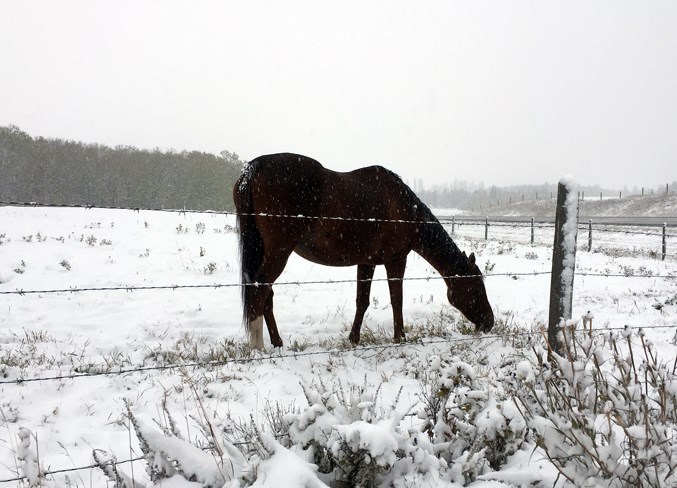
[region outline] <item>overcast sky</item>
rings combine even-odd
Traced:
[[[586,0],[582,1],[414,1],[410,0],[274,1],[18,1],[0,0],[0,125],[14,124],[33,135],[150,148],[194,149],[217,153],[226,148],[246,159],[273,152],[292,151],[314,157],[330,168],[344,170],[375,163],[386,165],[406,179],[422,178],[427,185],[457,179],[501,185],[552,182],[569,173],[582,183],[610,187],[657,186],[677,179],[677,1]]]

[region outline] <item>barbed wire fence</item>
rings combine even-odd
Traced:
[[[479,336],[444,338],[397,344],[380,344],[344,349],[332,349],[271,354],[264,356],[150,366],[102,371],[95,371],[47,376],[9,379],[0,379],[0,385],[16,386],[36,382],[71,380],[104,376],[119,376],[142,372],[176,370],[184,368],[204,369],[225,366],[229,364],[262,362],[283,359],[327,355],[358,354],[369,351],[382,351],[390,349],[426,345],[461,343],[467,341],[483,341],[540,335],[543,331],[525,331],[506,334],[486,334]],[[211,289],[241,287],[241,283],[215,283],[211,284],[178,284],[143,286],[77,287],[50,289],[21,289],[0,291],[0,295],[14,295],[19,296],[72,293],[123,291],[127,292],[160,290]],[[208,214],[237,216],[236,212],[224,211],[102,206],[87,205],[43,204],[34,202],[0,202],[0,206],[94,209],[162,212],[182,214]],[[455,235],[456,227],[484,226],[486,240],[489,226],[496,227],[527,228],[531,230],[531,243],[534,244],[534,229],[554,229],[554,223],[519,222],[491,221],[487,219],[483,222],[473,222],[439,219],[440,224],[452,227],[451,233]],[[355,219],[336,217],[270,214],[253,214],[260,217],[344,220],[378,223],[435,223],[439,221],[424,222],[401,220]],[[663,260],[666,252],[666,239],[676,236],[667,233],[665,223],[662,233],[637,231],[617,225],[613,228],[596,228],[595,232],[619,233],[630,235],[659,236],[663,239]],[[576,271],[577,276],[593,277],[677,279],[677,275],[667,274],[648,274],[632,275]],[[426,277],[376,278],[361,281],[415,281],[441,279],[463,279],[469,277],[457,276],[430,276]],[[275,282],[274,286],[284,286],[314,284],[356,283],[356,279],[344,280],[326,280]],[[539,272],[487,273],[485,278],[550,275],[549,270]],[[98,468],[98,463],[85,466],[44,471],[40,473],[44,476]],[[621,327],[594,328],[593,333],[598,334],[625,330]],[[143,460],[143,456],[119,461],[108,461],[107,465],[120,465]],[[29,479],[23,475],[6,479],[0,479],[0,483],[20,482]],[[647,326],[642,329],[674,329],[674,326]],[[590,221],[587,225],[579,223],[579,230],[591,230]],[[253,283],[248,286],[274,285],[272,283]]]
[[[249,358],[234,358],[226,360],[197,362],[122,369],[111,371],[94,372],[10,380],[0,380],[0,385],[20,385],[31,382],[70,380],[100,376],[118,376],[141,372],[175,370],[179,369],[196,368],[204,369],[225,366],[229,364],[256,363],[291,358],[296,359],[313,356],[355,354],[371,351],[380,351],[427,345],[447,345],[456,343],[497,340],[504,340],[517,337],[542,336],[544,332],[540,330],[535,330],[505,334],[485,334],[480,336],[445,338],[395,344],[382,344],[356,347],[351,349],[333,349],[329,350],[273,354]],[[83,466],[53,470],[39,471],[42,477],[98,468],[102,466],[115,466],[145,460],[144,455],[120,461],[116,460],[110,460],[102,464],[90,464]],[[615,327],[597,328],[583,333],[598,335],[611,332],[627,332],[627,327]],[[18,482],[28,480],[27,476],[17,476],[12,478],[0,479],[0,483]],[[640,328],[640,332],[644,330],[659,329],[673,329],[673,326],[649,326]],[[247,441],[232,443],[236,446],[251,444]]]

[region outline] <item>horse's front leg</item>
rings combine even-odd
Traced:
[[[360,340],[360,335],[361,327],[365,313],[369,306],[370,290],[375,267],[372,265],[361,265],[357,266],[357,283],[356,306],[356,312],[349,338],[350,342],[354,345],[358,345]]]
[[[405,341],[404,327],[402,310],[403,302],[403,280],[406,264],[406,255],[396,260],[386,263],[386,269],[391,300],[391,304],[393,311],[394,333],[394,340],[399,343]]]
[[[274,293],[271,288],[269,295],[264,307],[264,316],[268,331],[271,342],[274,347],[283,347],[283,342],[280,336],[275,319],[273,312],[273,297]]]

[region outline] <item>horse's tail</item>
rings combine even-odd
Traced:
[[[237,229],[239,240],[239,247],[241,263],[241,289],[243,309],[243,322],[249,332],[249,313],[253,288],[251,284],[257,281],[259,269],[263,259],[263,240],[255,221],[251,183],[258,166],[255,159],[246,167],[234,187],[234,199],[237,211]]]

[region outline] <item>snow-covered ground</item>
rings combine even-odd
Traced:
[[[28,428],[44,469],[55,470],[91,465],[93,449],[103,449],[122,460],[139,455],[138,443],[127,427],[125,400],[138,418],[151,425],[163,421],[162,399],[188,439],[207,444],[194,419],[205,412],[221,430],[229,432],[252,419],[262,426],[270,406],[304,409],[307,402],[301,384],[322,383],[331,389],[365,384],[374,391],[380,386],[377,404],[386,410],[399,395],[399,410],[415,413],[420,409],[421,386],[415,368],[425,368],[432,357],[459,356],[482,372],[485,383],[501,391],[499,370],[521,351],[513,333],[535,331],[547,322],[550,282],[549,274],[523,275],[551,270],[552,228],[537,229],[536,245],[529,245],[529,228],[492,227],[489,241],[484,241],[482,227],[457,226],[454,238],[461,249],[475,252],[487,276],[485,283],[497,320],[496,333],[488,336],[463,336],[464,320],[446,303],[444,286],[427,263],[413,253],[409,259],[406,278],[432,277],[404,283],[404,309],[409,338],[434,341],[387,349],[369,348],[390,342],[392,322],[387,284],[378,280],[372,287],[372,304],[365,319],[362,336],[365,348],[349,349],[346,339],[354,313],[355,285],[355,268],[325,268],[292,256],[276,289],[275,311],[285,348],[259,354],[246,352],[238,286],[166,289],[94,291],[0,295],[0,481],[20,475],[19,428]],[[61,289],[182,285],[235,285],[238,281],[238,256],[232,215],[4,207],[0,209],[0,292]],[[660,261],[660,237],[617,233],[596,233],[593,252],[585,252],[587,234],[579,232],[572,316],[580,317],[591,310],[595,328],[646,327],[661,356],[673,360],[677,349],[672,341],[677,325],[677,279],[664,278],[677,276],[677,238],[669,238],[667,261]],[[558,472],[533,445],[512,455],[499,471],[481,476],[471,486],[496,487],[538,481],[552,487]],[[105,372],[164,365],[247,358],[219,366],[144,371],[18,383],[14,380]],[[102,471],[93,468],[51,476],[64,487],[67,479],[76,486],[107,486]],[[148,479],[142,462],[120,465],[118,469],[142,481]],[[422,424],[416,415],[407,415],[401,422],[403,429]],[[385,278],[385,270],[377,269],[375,280]],[[326,281],[330,283],[303,284],[307,281]]]

